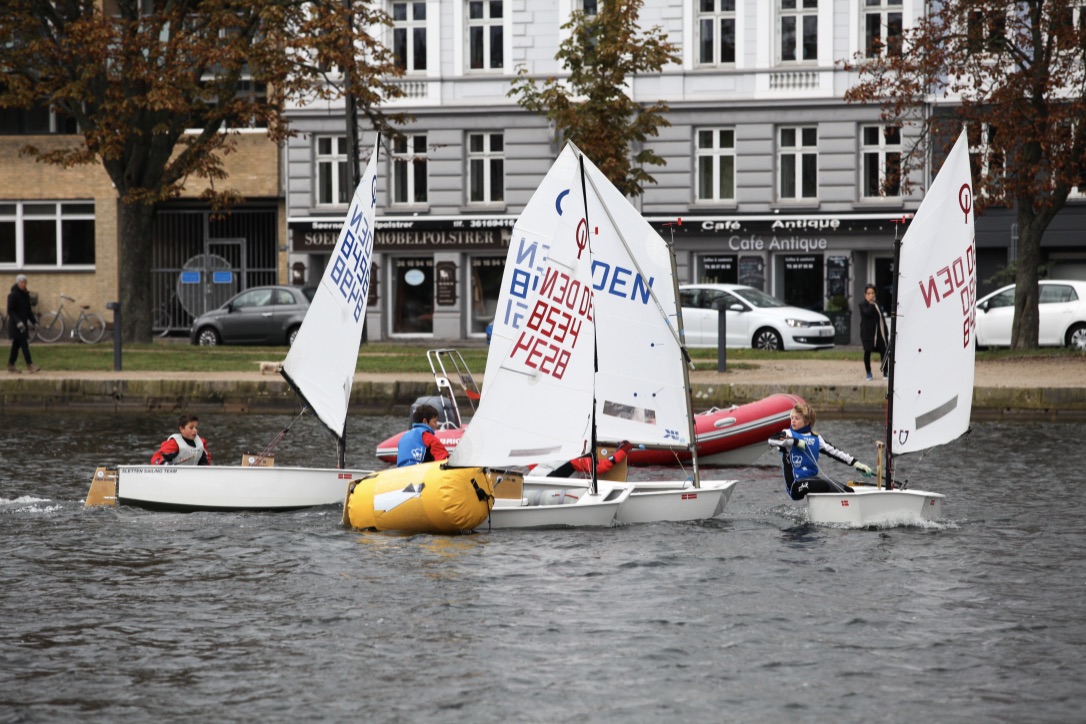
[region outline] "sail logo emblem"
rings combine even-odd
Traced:
[[[972,207],[972,191],[969,184],[965,183],[959,188],[958,197],[959,205],[964,215],[964,223],[968,224],[969,218],[969,213]]]
[[[680,440],[680,436],[678,430],[669,429],[665,429],[664,439]]]

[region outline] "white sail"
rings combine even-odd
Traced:
[[[597,314],[598,371],[596,385],[598,438],[612,443],[623,440],[655,446],[687,447],[691,440],[690,408],[677,327],[678,305],[676,301],[670,250],[664,240],[595,165],[585,158],[588,193],[588,218],[593,227],[593,281]]]
[[[505,309],[499,304],[480,404],[449,462],[454,466],[505,465],[526,465],[549,459],[570,459],[586,453],[590,448],[594,366],[594,316],[591,283],[591,260],[580,184],[572,185],[568,176],[565,184],[541,185],[515,227],[507,264],[515,267],[522,246],[517,241],[530,235],[541,246],[549,241],[549,249],[539,249],[534,263],[543,265],[534,281],[528,276],[513,285],[515,303]],[[555,164],[576,172],[576,158],[564,153]],[[543,195],[552,193],[549,204],[541,203]],[[559,177],[548,174],[547,180],[552,181]]]
[[[966,133],[963,131],[933,182],[901,243],[898,285],[898,304],[893,358],[894,392],[892,431],[893,454],[915,452],[954,440],[968,429],[971,411],[975,362],[974,326],[977,279],[972,187]]]
[[[379,136],[366,169],[356,189],[329,262],[299,332],[282,365],[282,374],[326,427],[342,440],[365,317],[372,269],[373,238],[377,188],[377,160],[380,140]]]

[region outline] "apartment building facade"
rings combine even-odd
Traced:
[[[907,227],[899,222],[918,207],[925,179],[911,196],[882,184],[902,153],[902,130],[881,123],[877,106],[848,105],[841,99],[854,79],[838,63],[862,53],[885,52],[924,9],[921,0],[646,0],[640,27],[659,26],[680,49],[681,63],[631,80],[629,91],[640,102],[668,101],[670,126],[648,142],[668,164],[649,169],[658,182],[633,201],[647,219],[674,241],[681,280],[749,283],[799,307],[823,310],[833,297],[853,311],[866,283],[874,283],[888,302],[894,237]],[[405,97],[394,106],[415,116],[405,139],[381,152],[386,189],[380,195],[368,338],[479,338],[496,312],[496,298],[512,223],[561,148],[557,132],[542,116],[523,111],[509,94],[513,78],[522,66],[534,78],[563,75],[555,55],[568,32],[562,28],[575,8],[593,12],[596,4],[562,0],[551,6],[519,0],[395,0],[386,4],[395,26],[384,34],[404,70]],[[345,120],[341,104],[296,108],[292,124],[303,133],[286,145],[286,194],[292,282],[311,283],[319,277],[347,202]],[[1007,264],[1006,231],[993,227],[977,250],[982,279]],[[372,146],[374,134],[362,132],[364,152]],[[842,339],[856,339],[856,331],[844,329]]]

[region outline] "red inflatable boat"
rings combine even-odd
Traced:
[[[794,405],[804,401],[799,396],[788,394],[775,394],[758,401],[727,408],[713,408],[695,415],[695,430],[699,463],[714,465],[750,465],[767,450],[766,439],[789,427],[789,415]],[[455,395],[441,360],[448,362],[450,354],[460,357],[454,350],[428,351],[441,394],[417,399],[411,410],[421,404],[432,404],[440,413],[440,427],[436,435],[450,451],[456,447],[464,431]],[[690,460],[690,453],[669,450],[635,449],[629,453],[628,464],[643,466],[671,465]],[[452,365],[459,376],[458,386],[465,392],[469,404],[478,399],[478,388],[460,359]],[[377,457],[386,462],[395,463],[401,432],[377,445]]]

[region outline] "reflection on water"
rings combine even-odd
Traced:
[[[83,509],[82,504],[95,465],[146,461],[174,423],[172,416],[85,414],[8,416],[0,443],[0,653],[0,721],[271,720],[483,721],[620,720],[763,721],[1078,720],[1086,690],[1077,664],[1086,630],[1081,613],[1085,503],[1073,486],[1086,462],[1072,425],[981,423],[967,439],[900,462],[913,486],[947,493],[947,522],[939,527],[849,530],[810,526],[803,507],[788,500],[772,453],[758,466],[704,471],[740,481],[721,519],[697,524],[659,524],[579,531],[496,531],[461,537],[358,533],[342,528],[338,505],[283,514],[155,513],[129,508]],[[274,415],[204,415],[200,427],[218,461],[234,463],[246,451],[259,450],[290,421]],[[327,465],[336,458],[333,436],[308,418],[295,425],[275,455],[281,464]],[[376,443],[406,425],[405,416],[350,419],[347,463],[361,468],[378,467]],[[829,421],[818,427],[830,441],[871,463],[879,430],[869,422]],[[683,475],[679,471],[634,469],[638,478]],[[828,461],[827,473],[845,476],[847,468]]]

